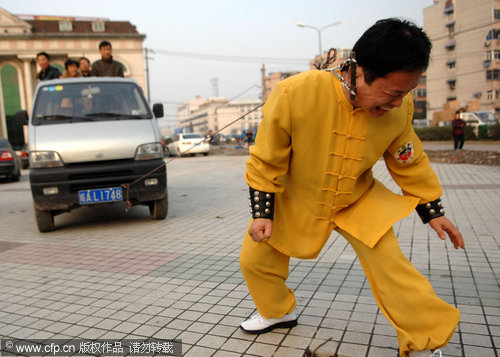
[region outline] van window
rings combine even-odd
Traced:
[[[56,85],[48,85],[41,88],[38,93],[34,107],[32,118],[33,125],[39,125],[89,121],[102,121],[136,119],[151,119],[152,115],[148,105],[136,84],[130,83],[91,83],[82,81],[81,83],[72,83]]]
[[[498,123],[498,119],[495,114],[494,114],[490,112],[476,112],[476,113],[482,121],[483,122],[486,124],[494,124]]]

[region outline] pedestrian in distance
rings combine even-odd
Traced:
[[[456,111],[455,116],[452,122],[453,131],[454,143],[454,148],[455,150],[460,149],[460,151],[463,147],[465,139],[465,129],[466,123],[460,116],[460,111]]]
[[[50,65],[50,57],[48,53],[44,52],[37,53],[36,61],[38,65],[41,69],[37,76],[40,81],[48,80],[57,79],[61,76],[61,72],[56,68]]]
[[[239,326],[247,333],[261,334],[279,327],[294,327],[298,322],[294,292],[286,286],[290,258],[315,259],[334,230],[343,236],[354,249],[364,270],[379,308],[396,329],[400,356],[430,356],[450,340],[458,324],[460,311],[437,296],[428,280],[417,270],[403,254],[392,226],[416,209],[424,224],[428,223],[442,241],[449,237],[455,249],[464,248],[463,236],[445,215],[441,200],[442,188],[419,139],[412,128],[413,102],[409,92],[417,86],[419,79],[428,66],[432,44],[424,31],[411,22],[397,19],[384,19],[371,26],[355,43],[351,57],[335,68],[307,71],[278,83],[263,108],[263,119],[258,129],[254,145],[250,149],[245,176],[250,192],[252,217],[243,241],[240,259],[241,269],[258,313]],[[373,177],[372,168],[382,156],[395,182],[402,188],[402,195],[393,193]]]
[[[99,45],[99,51],[101,55],[101,59],[97,61],[92,64],[91,76],[103,77],[101,76],[118,77],[124,77],[123,67],[121,63],[113,59],[112,52],[112,47],[110,42],[106,41],[102,41]]]

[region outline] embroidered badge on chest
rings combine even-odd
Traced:
[[[410,142],[398,148],[398,149],[395,154],[395,159],[400,163],[404,164],[409,163],[413,160],[414,154],[414,150],[413,143]]]

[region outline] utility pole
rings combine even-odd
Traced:
[[[146,66],[145,67],[147,82],[147,97],[149,103],[151,101],[150,96],[150,86],[149,67],[149,52],[148,48],[145,48],[145,62]],[[151,51],[151,52],[155,53],[152,51]]]
[[[262,80],[262,93],[261,98],[263,103],[264,103],[266,99],[266,95],[265,78],[265,64],[262,64],[261,74]]]
[[[211,77],[210,81],[212,85],[212,94],[213,98],[217,98],[219,95],[218,82],[218,78],[214,78],[216,77],[212,78]]]

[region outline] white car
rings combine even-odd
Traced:
[[[167,149],[169,156],[180,156],[202,154],[205,156],[209,154],[210,150],[210,145],[208,139],[205,141],[205,137],[198,133],[185,133],[183,134],[177,134],[174,138],[172,143],[168,144]]]
[[[460,114],[460,118],[464,120],[467,126],[472,126],[474,130],[476,137],[479,137],[479,126],[486,126],[485,134],[489,135],[488,127],[499,123],[498,117],[494,113],[487,111],[476,111],[474,112],[464,112]]]

